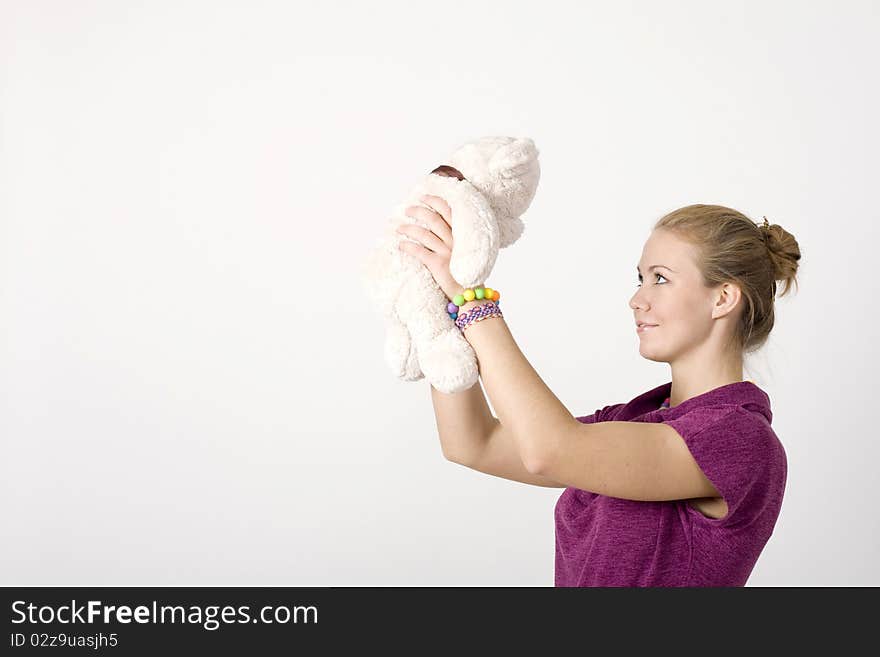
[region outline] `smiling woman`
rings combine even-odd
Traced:
[[[449,459],[485,473],[530,484],[564,488],[555,508],[556,586],[743,586],[776,525],[788,474],[785,450],[772,428],[770,397],[752,381],[742,379],[744,350],[758,348],[772,328],[776,279],[793,282],[800,253],[794,238],[778,226],[759,226],[737,211],[722,206],[692,205],[665,215],[654,227],[637,266],[639,284],[629,303],[637,325],[640,352],[645,358],[670,364],[672,380],[623,403],[609,405],[588,416],[572,417],[525,359],[502,318],[480,323],[464,333],[479,358],[481,379],[499,417],[492,417],[478,385],[457,400],[433,391],[438,420],[458,403],[474,408],[480,421],[460,430],[463,442],[444,452]],[[449,424],[440,439],[452,440]]]
[[[556,504],[556,585],[564,586],[744,586],[775,526],[788,477],[785,450],[773,429],[769,396],[750,380],[742,381],[743,355],[760,347],[773,327],[776,281],[794,282],[801,251],[793,237],[777,225],[758,225],[737,211],[721,206],[691,205],[665,215],[656,224],[641,254],[649,282],[642,281],[642,263],[636,265],[640,285],[630,301],[637,326],[640,354],[651,360],[670,363],[672,380],[625,403],[611,405],[576,420],[588,425],[538,471],[544,475],[570,484]]]

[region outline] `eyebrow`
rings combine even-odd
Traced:
[[[675,273],[679,273],[670,268],[663,265],[652,265],[647,268],[649,270],[648,271],[652,270],[656,268],[664,268]],[[637,264],[637,273],[640,273],[640,271]]]

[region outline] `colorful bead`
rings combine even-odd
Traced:
[[[447,305],[446,312],[459,328],[463,328],[471,323],[487,317],[498,316],[503,316],[500,311],[500,292],[488,287],[477,286],[473,288],[466,288],[459,294],[455,295]],[[471,308],[469,312],[462,313],[461,308],[464,304],[475,300],[484,300],[488,302]]]

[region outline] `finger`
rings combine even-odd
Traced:
[[[450,251],[446,244],[435,234],[431,231],[415,224],[403,223],[396,231],[418,241],[419,243],[433,252],[441,255],[446,254],[448,255]]]
[[[432,209],[419,206],[411,206],[405,211],[406,216],[417,219],[420,219],[429,226],[432,232],[443,241],[447,248],[451,250],[453,245],[453,239],[452,230],[450,226],[441,215]]]
[[[427,266],[433,275],[435,267],[437,266],[439,256],[422,245],[414,242],[404,241],[399,242],[399,249],[404,252],[414,256]]]
[[[444,199],[434,195],[425,194],[420,199],[420,200],[441,215],[441,216],[447,224],[451,226],[451,209]]]

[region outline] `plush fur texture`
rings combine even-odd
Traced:
[[[394,375],[408,382],[427,378],[438,391],[452,393],[468,389],[477,382],[479,374],[476,354],[445,309],[449,301],[427,268],[418,258],[399,249],[400,240],[416,241],[394,231],[403,223],[421,223],[405,215],[406,207],[421,205],[420,197],[427,193],[442,198],[450,205],[453,246],[450,262],[450,273],[464,288],[486,285],[500,249],[509,246],[523,234],[524,226],[520,217],[528,208],[534,197],[540,177],[537,149],[531,139],[498,136],[481,138],[463,145],[442,163],[452,166],[464,175],[465,181],[430,173],[391,214],[383,236],[368,255],[361,273],[365,290],[383,317],[386,325],[385,360]]]

